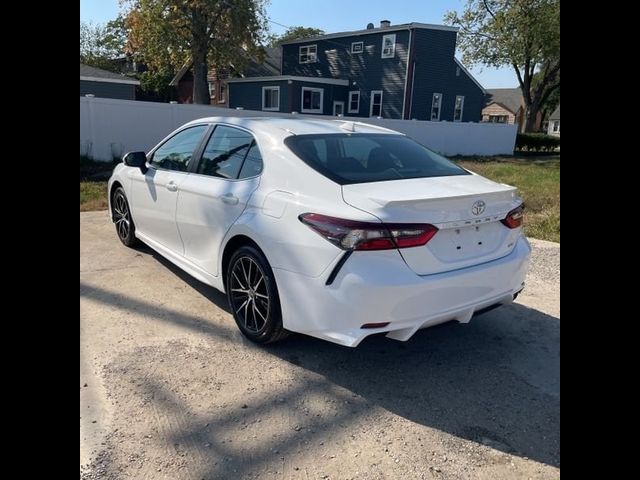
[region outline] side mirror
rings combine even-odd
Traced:
[[[123,156],[123,161],[125,165],[133,167],[139,167],[143,174],[147,172],[146,162],[147,160],[145,152],[130,152]]]

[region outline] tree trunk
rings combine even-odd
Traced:
[[[525,118],[524,133],[532,133],[537,125],[537,120],[538,114],[540,107],[538,103],[534,101],[533,103],[527,106],[525,114]]]
[[[206,48],[196,48],[194,49],[193,60],[194,60],[192,69],[193,71],[193,104],[210,104],[210,100],[207,76],[208,67],[207,64],[207,55]]]
[[[209,43],[207,33],[207,26],[205,17],[203,13],[198,7],[194,7],[192,14],[192,32],[193,38],[192,42],[193,99],[193,104],[210,104],[210,99],[207,78],[208,67],[207,62],[208,47]]]

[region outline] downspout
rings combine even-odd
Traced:
[[[409,107],[409,114],[407,119],[411,118],[412,107],[413,93],[413,89],[415,74],[415,59],[413,62],[411,80],[410,90]]]
[[[405,78],[405,88],[403,104],[403,119],[410,119],[412,110],[413,89],[415,72],[415,32],[410,29],[410,37],[408,57],[406,77]],[[404,108],[408,102],[408,109]]]
[[[288,80],[288,89],[289,93],[288,98],[288,113],[291,113],[293,110],[293,82],[292,80]]]
[[[409,28],[409,37],[407,57],[407,65],[405,73],[405,78],[403,96],[402,119],[406,119],[405,112],[405,108],[407,101],[407,91],[409,72],[411,61],[411,56],[412,50],[411,46],[413,35],[413,31]]]

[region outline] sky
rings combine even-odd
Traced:
[[[328,33],[362,29],[370,22],[378,27],[380,20],[386,19],[391,21],[392,25],[413,22],[442,24],[445,12],[449,10],[462,10],[465,4],[464,0],[394,0],[390,2],[381,0],[322,0],[316,3],[316,8],[311,10],[309,0],[272,0],[267,9],[271,33],[279,34],[286,30],[284,26],[300,26],[320,28]],[[119,12],[118,0],[80,0],[80,20],[104,23],[115,18]],[[518,83],[514,71],[509,68],[497,69],[477,66],[469,69],[476,79],[486,88],[504,88],[517,87]]]

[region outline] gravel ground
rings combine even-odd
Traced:
[[[237,330],[221,293],[190,278],[147,248],[128,250],[119,243],[105,212],[81,212],[81,333],[80,412],[81,479],[254,479],[559,479],[559,244],[532,241],[534,252],[527,287],[516,303],[481,315],[467,325],[447,324],[421,331],[405,344],[382,337],[368,338],[355,350],[299,335],[263,349],[246,342]]]

